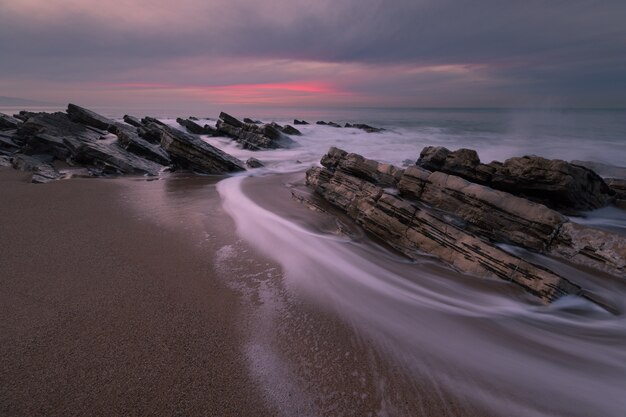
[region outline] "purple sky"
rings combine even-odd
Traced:
[[[87,105],[162,106],[173,102],[188,106],[215,104],[288,106],[393,106],[438,107],[531,106],[626,107],[626,3],[622,0],[585,1],[537,0],[512,1],[498,0],[313,0],[176,0],[0,0],[0,95],[62,103],[71,101]]]

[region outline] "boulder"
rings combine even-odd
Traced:
[[[290,125],[285,125],[282,129],[282,133],[289,135],[297,135],[297,136],[301,135],[301,132],[297,129]]]
[[[259,160],[253,157],[250,157],[246,162],[246,166],[249,168],[259,168],[264,167],[264,164]]]
[[[430,171],[439,171],[464,178],[469,181],[485,185],[523,197],[567,213],[599,208],[608,204],[613,199],[613,194],[602,178],[589,169],[560,160],[551,160],[536,156],[527,156],[507,159],[504,163],[494,162],[487,165],[481,163],[476,152],[469,149],[460,149],[454,152],[442,147],[426,147],[421,153],[417,165]]]
[[[14,117],[7,115],[3,113],[0,113],[0,130],[9,129],[16,129],[22,124],[22,120],[20,120]]]
[[[243,148],[253,150],[282,148],[291,146],[295,143],[289,137],[283,134],[275,125],[269,124],[259,126],[255,124],[243,123],[226,113],[222,112],[217,123],[217,129],[219,133],[232,138],[236,141],[241,144]]]
[[[123,117],[123,121],[128,124],[135,127],[140,127],[142,126],[141,121],[137,118],[133,116],[128,115],[124,115]]]
[[[108,131],[110,125],[114,123],[114,121],[98,114],[92,111],[76,105],[72,103],[68,104],[67,113],[71,121],[72,121],[106,131]]]
[[[178,124],[186,128],[187,131],[193,134],[202,135],[212,135],[212,136],[217,134],[217,130],[213,128],[208,125],[201,126],[193,121],[189,119],[176,118]]]
[[[293,124],[296,125],[308,125],[309,123],[303,120],[294,119],[294,120]]]
[[[167,126],[162,124],[152,123],[148,123],[145,127],[155,135],[157,131],[160,138],[161,147],[167,151],[172,161],[179,167],[209,174],[222,174],[246,170],[245,169],[243,162],[233,157],[205,142],[198,137]]]

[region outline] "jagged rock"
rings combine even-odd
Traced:
[[[282,133],[289,135],[301,135],[301,132],[297,129],[290,125],[285,125],[282,129]]]
[[[32,183],[46,183],[61,178],[62,175],[48,162],[33,156],[18,154],[11,159],[11,163],[14,169],[33,172],[31,180]]]
[[[0,132],[0,151],[5,151],[9,153],[12,153],[16,151],[20,148],[19,144],[15,142],[17,133],[17,130],[9,130]]]
[[[193,134],[204,135],[217,135],[217,130],[212,128],[208,125],[201,126],[193,121],[189,119],[176,118],[178,124],[186,128],[189,132]]]
[[[368,133],[378,133],[384,130],[385,129],[373,127],[366,124],[359,123],[355,124],[346,123],[344,127],[349,128],[355,128],[363,130]]]
[[[140,127],[142,126],[141,121],[137,118],[133,116],[128,115],[124,115],[123,118],[124,122],[132,126],[136,127]]]
[[[317,121],[316,124],[319,125],[331,126],[332,127],[340,128],[342,127],[338,124],[334,122]]]
[[[202,139],[162,124],[154,123],[149,122],[145,127],[154,134],[159,133],[160,139],[161,147],[166,150],[175,164],[182,168],[210,174],[221,174],[245,170],[244,165],[241,161],[203,141]]]
[[[283,134],[275,127],[269,124],[258,126],[254,124],[243,123],[226,113],[222,112],[217,123],[217,128],[220,133],[232,138],[242,145],[244,149],[256,150],[265,149],[272,149],[288,147],[294,144],[293,140]]]
[[[163,166],[151,161],[147,160],[127,151],[116,143],[90,142],[84,142],[79,148],[73,157],[75,161],[87,166],[94,168],[97,172],[103,175],[136,174],[144,174],[154,176],[159,174]]]
[[[103,130],[108,131],[110,125],[114,123],[114,121],[98,114],[92,111],[76,105],[72,103],[68,104],[67,113],[69,117],[72,121]]]
[[[159,146],[142,139],[134,128],[123,126],[118,126],[115,130],[118,138],[119,145],[123,148],[137,155],[162,165],[170,165],[171,160],[167,152]]]
[[[431,172],[415,165],[403,170],[394,167],[381,170],[387,175],[379,176],[376,162],[332,147],[320,162],[326,168],[313,168],[307,171],[307,184],[332,204],[344,210],[363,227],[410,257],[415,257],[419,250],[430,253],[466,272],[486,276],[493,275],[516,282],[546,301],[550,301],[564,294],[581,294],[591,299],[595,298],[564,278],[522,260],[496,247],[495,243],[512,243],[535,251],[565,258],[572,262],[608,272],[617,276],[624,276],[626,259],[626,238],[612,233],[588,228],[572,223],[563,215],[542,205],[479,184],[471,183],[459,177],[439,172]],[[399,195],[392,188],[395,184]],[[525,271],[518,275],[520,268]]]
[[[72,122],[67,114],[58,112],[56,113],[39,113],[31,116],[18,128],[17,135],[27,146],[27,153],[47,153],[53,155],[59,159],[66,159],[76,152],[82,143],[98,141],[102,135],[80,124]]]
[[[18,119],[0,112],[0,129],[17,129],[22,123],[22,121]]]
[[[28,112],[28,111],[23,110],[18,113],[19,114],[14,114],[13,117],[23,122],[24,122],[30,117],[36,114],[37,113],[32,112]]]
[[[251,157],[246,162],[246,166],[249,168],[259,168],[264,167],[264,164],[259,160],[255,158]]]
[[[296,125],[308,125],[309,123],[303,120],[294,119],[294,120],[293,124]]]
[[[253,124],[261,124],[263,123],[259,120],[253,120],[249,118],[244,118],[243,121],[244,123]]]
[[[613,198],[612,193],[601,177],[589,169],[560,160],[550,160],[536,156],[528,156],[508,159],[503,163],[493,162],[487,165],[481,163],[475,151],[467,149],[462,149],[452,152],[442,147],[425,147],[416,165],[431,171],[439,171],[461,177],[470,181],[514,194],[546,205],[552,208],[566,212],[595,209],[607,205]]]
[[[570,164],[578,165],[592,170],[602,177],[617,178],[626,179],[626,167],[620,166],[611,165],[602,163],[589,161],[573,160]]]

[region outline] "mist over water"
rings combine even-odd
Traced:
[[[623,416],[626,411],[626,282],[592,275],[560,262],[522,251],[517,254],[552,268],[575,282],[585,282],[613,303],[620,312],[615,316],[578,297],[566,297],[548,306],[540,306],[531,297],[506,282],[480,279],[455,272],[428,256],[414,263],[385,250],[362,236],[339,236],[315,226],[315,213],[310,222],[291,219],[284,206],[293,203],[276,191],[280,188],[302,186],[305,169],[316,164],[331,145],[397,165],[414,162],[424,146],[439,145],[454,149],[465,147],[476,149],[484,162],[529,154],[554,158],[587,160],[620,165],[626,161],[626,120],[620,112],[514,113],[452,112],[422,112],[422,119],[394,118],[358,120],[387,129],[383,133],[369,134],[358,130],[312,125],[298,127],[304,135],[294,138],[299,146],[286,150],[253,152],[239,149],[226,138],[205,138],[209,142],[244,160],[253,156],[264,162],[267,167],[221,181],[217,187],[227,212],[235,220],[239,236],[283,267],[285,288],[336,314],[376,341],[378,348],[414,376],[416,383],[438,386],[497,415],[524,416]],[[625,234],[626,218],[621,210],[607,208],[573,220]],[[284,118],[275,118],[278,123],[292,122]],[[276,190],[267,186],[274,181]]]

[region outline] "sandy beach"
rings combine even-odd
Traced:
[[[2,200],[0,207],[0,315],[0,414],[8,416],[133,415],[272,415],[263,402],[259,389],[250,378],[240,353],[242,334],[236,324],[242,301],[241,296],[215,279],[211,259],[187,236],[138,217],[122,200],[129,190],[115,180],[78,179],[40,186],[26,183],[27,174],[4,168],[0,173]]]

